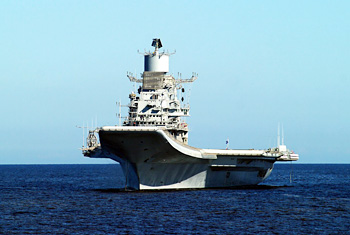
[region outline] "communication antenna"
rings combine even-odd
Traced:
[[[121,126],[121,110],[122,104],[121,106],[121,101],[119,98],[119,102],[117,102],[118,109],[117,118],[118,116],[119,126]]]
[[[83,120],[83,127],[82,125],[83,135],[83,142],[82,146],[83,148],[85,143],[84,132],[85,132],[84,129],[84,124],[85,124]]]
[[[87,126],[85,126],[85,121],[83,121],[83,125],[81,126],[75,126],[78,128],[82,128],[83,129],[82,144],[83,149],[85,145],[85,130],[84,130],[86,127],[87,131],[87,135],[86,135],[87,137],[89,132],[88,131],[89,126],[88,128],[88,121],[86,122]]]
[[[95,121],[96,129],[98,127],[97,122],[97,115],[95,115]]]
[[[280,146],[280,123],[278,123],[278,127],[277,140],[277,147]]]
[[[133,83],[134,93],[136,93],[136,83]],[[135,78],[137,79],[137,76],[136,69],[133,71],[135,71],[135,75],[136,77]]]

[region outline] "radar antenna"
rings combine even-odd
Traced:
[[[128,72],[127,71],[127,76],[131,82],[142,83],[143,80],[142,79],[138,79],[135,77],[134,77],[132,73]]]
[[[198,74],[194,73],[192,73],[192,77],[189,79],[183,79],[179,78],[175,80],[176,84],[185,83],[191,83],[195,81],[198,77]]]
[[[160,39],[158,38],[154,38],[151,45],[154,47],[155,47],[155,49],[156,51],[162,47],[162,44]]]

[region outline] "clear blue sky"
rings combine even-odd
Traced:
[[[191,87],[190,145],[204,148],[225,148],[226,137],[230,137],[230,148],[268,148],[276,145],[277,127],[278,122],[284,124],[286,146],[300,154],[300,163],[350,163],[350,49],[350,1],[88,1],[10,1],[2,0],[0,4],[0,105],[1,114],[0,164],[108,163],[113,161],[84,158],[78,149],[82,144],[82,131],[74,126],[97,119],[99,126],[117,124],[115,101],[119,99],[126,105],[129,92],[133,90],[133,85],[126,77],[127,70],[138,74],[143,71],[143,58],[136,50],[151,50],[151,40],[156,37],[161,38],[164,48],[177,53],[170,58],[170,70],[175,76],[180,71],[183,78],[191,76],[192,72],[198,72],[199,78]]]

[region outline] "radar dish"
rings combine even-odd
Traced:
[[[160,39],[156,38],[154,40],[153,38],[152,46],[159,49],[160,48],[162,47],[162,44]]]

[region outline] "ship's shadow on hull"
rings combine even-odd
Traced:
[[[278,186],[272,185],[253,185],[251,186],[237,186],[229,187],[209,188],[202,188],[192,189],[188,188],[182,189],[161,189],[153,190],[155,189],[147,190],[137,190],[121,188],[117,188],[97,189],[92,189],[92,191],[104,193],[150,193],[169,192],[190,191],[202,191],[223,190],[272,190],[276,189],[293,187],[295,186],[289,185]]]

